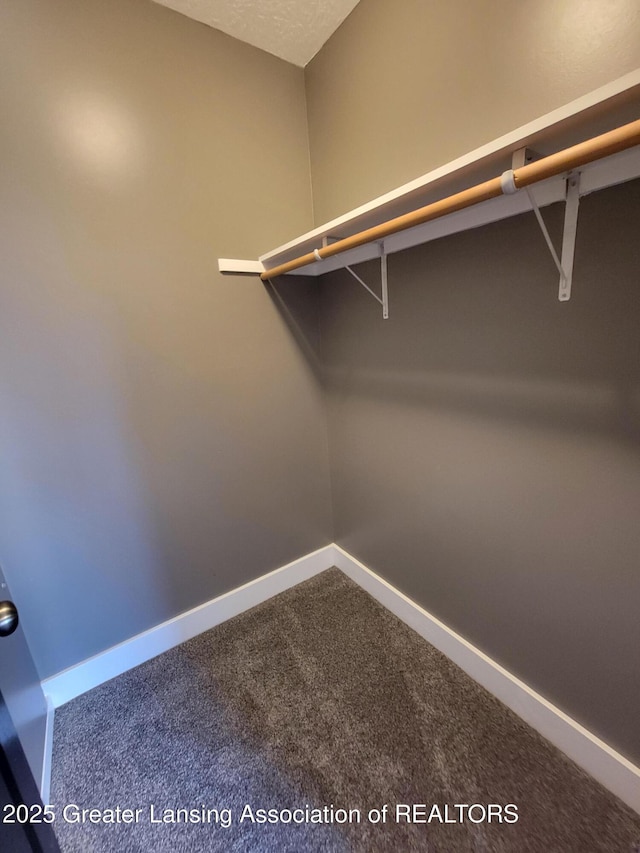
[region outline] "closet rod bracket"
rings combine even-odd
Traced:
[[[387,255],[384,246],[384,241],[380,241],[381,275],[381,291],[382,295],[378,296],[372,288],[367,285],[364,281],[349,265],[345,265],[345,269],[365,288],[382,307],[383,311],[383,319],[388,319],[389,315],[388,298],[387,260]]]
[[[560,278],[558,300],[567,302],[571,296],[571,291],[578,217],[578,212],[580,196],[580,172],[570,173],[567,179],[565,212],[561,260],[562,273]]]
[[[571,289],[579,204],[580,190],[580,173],[569,173],[566,183],[565,200],[565,211],[561,257],[559,257],[553,243],[532,191],[529,187],[524,187],[531,206],[560,276],[558,297],[559,301],[569,301],[571,294]],[[505,179],[503,175],[503,183]]]
[[[380,242],[381,258],[381,283],[382,297],[383,319],[388,319],[389,315],[388,294],[387,262],[387,254],[384,245],[384,241]]]

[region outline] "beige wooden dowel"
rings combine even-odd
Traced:
[[[440,217],[448,213],[463,209],[477,203],[494,198],[502,194],[500,178],[496,178],[400,216],[335,242],[319,249],[318,254],[323,259],[367,243],[382,239],[389,235]],[[261,273],[261,279],[266,280],[281,275],[317,260],[316,255],[312,252]]]
[[[318,249],[317,253],[322,259],[330,257],[359,246],[382,239],[393,234],[496,197],[502,194],[501,178],[498,177],[450,196]],[[514,183],[517,188],[524,187],[640,144],[640,119],[611,131],[514,170]],[[310,252],[302,256],[265,271],[261,275],[262,280],[270,279],[317,261],[316,253]]]
[[[527,186],[539,181],[547,179],[640,144],[640,119],[630,123],[524,166],[514,171],[514,181],[518,188]]]

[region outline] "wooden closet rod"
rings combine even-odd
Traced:
[[[418,209],[352,235],[265,271],[260,276],[262,280],[268,280],[319,260],[330,257],[359,246],[382,239],[390,235],[499,196],[504,193],[502,175],[457,193]],[[640,144],[640,119],[514,170],[512,174],[515,190],[555,176]]]

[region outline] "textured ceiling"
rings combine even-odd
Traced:
[[[359,0],[155,0],[163,5],[304,68],[357,4]]]

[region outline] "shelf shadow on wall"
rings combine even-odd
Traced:
[[[320,294],[317,280],[309,276],[297,276],[290,278],[280,277],[271,281],[265,281],[265,288],[318,381],[322,382],[324,374],[322,367],[320,349],[320,323],[319,304]]]

